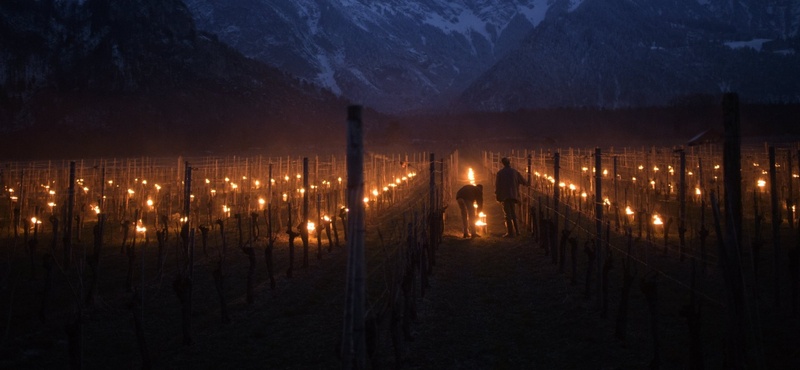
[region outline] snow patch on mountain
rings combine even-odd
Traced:
[[[577,9],[584,1],[585,0],[570,0],[570,5],[568,11],[571,12]]]
[[[761,51],[763,44],[767,42],[772,41],[771,39],[755,39],[748,41],[737,41],[725,42],[724,44],[730,48],[733,49],[749,48],[753,49],[757,51]]]
[[[534,0],[528,5],[519,5],[518,12],[524,16],[534,27],[538,26],[545,18],[548,8],[549,10],[550,5],[548,0]]]

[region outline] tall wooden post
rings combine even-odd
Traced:
[[[69,180],[67,208],[67,213],[65,223],[64,250],[64,263],[67,269],[69,269],[72,261],[72,253],[71,249],[72,241],[72,230],[74,214],[75,196],[75,162],[71,160],[69,167]],[[22,204],[23,200],[21,197],[20,204]],[[22,186],[22,181],[20,185]]]
[[[365,254],[364,243],[365,225],[364,220],[365,206],[362,200],[364,193],[364,156],[362,110],[361,106],[348,106],[347,131],[347,203],[350,211],[347,220],[348,240],[348,256],[343,336],[342,345],[342,368],[346,370],[366,368],[365,318]]]
[[[742,199],[741,185],[742,181],[741,170],[741,148],[739,105],[739,98],[737,93],[728,93],[723,95],[723,122],[725,133],[725,140],[723,148],[723,160],[724,164],[723,173],[725,183],[724,204],[726,225],[732,223],[736,237],[736,246],[741,249],[742,244],[741,240],[742,222]]]
[[[681,149],[680,155],[679,200],[679,247],[680,261],[683,261],[685,257],[685,234],[686,230],[685,225],[686,197],[686,163],[685,152]]]
[[[303,161],[303,219],[300,224],[301,229],[300,233],[303,244],[304,251],[303,262],[303,267],[308,268],[309,238],[308,224],[309,214],[309,178],[308,158],[304,156]]]
[[[553,211],[554,211],[552,219],[553,223],[553,227],[550,229],[554,231],[550,238],[551,262],[555,265],[558,261],[558,249],[557,251],[559,235],[558,228],[559,221],[560,189],[560,153],[556,152],[553,157],[554,161],[554,173],[553,196]]]
[[[531,207],[531,189],[532,163],[532,154],[529,153],[527,156],[527,168],[526,166],[527,174],[526,178],[528,185],[526,188],[527,197],[526,198],[526,207],[522,214],[526,215],[526,224],[530,233],[533,233],[535,229],[532,222],[530,209]]]
[[[794,229],[794,215],[795,213],[793,208],[794,204],[793,187],[793,169],[792,154],[791,150],[787,150],[787,164],[788,168],[787,175],[787,185],[788,189],[786,203],[788,213],[787,217],[790,229]]]
[[[723,101],[725,137],[723,157],[725,200],[725,241],[721,240],[723,235],[719,224],[719,211],[714,194],[712,194],[712,202],[714,206],[715,220],[719,242],[719,257],[725,282],[727,304],[726,309],[726,341],[723,367],[727,369],[741,369],[745,367],[746,356],[745,331],[749,326],[749,321],[745,312],[745,300],[743,286],[741,278],[742,270],[740,257],[741,245],[741,207],[742,203],[741,188],[741,171],[740,133],[738,99],[738,95],[734,93],[728,93],[723,96]]]
[[[781,251],[780,244],[780,226],[782,219],[778,197],[775,152],[775,147],[769,146],[769,165],[770,187],[770,193],[772,213],[773,245],[774,264],[773,268],[774,274],[774,285],[775,303],[776,307],[780,307],[780,273],[782,269],[780,263],[780,255]]]
[[[602,284],[603,286],[602,275],[603,258],[602,239],[603,209],[602,188],[602,164],[601,149],[596,147],[595,152],[595,195],[596,241],[596,256],[597,290],[597,307],[602,310]]]

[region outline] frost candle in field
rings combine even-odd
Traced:
[[[475,183],[475,178],[473,169],[470,167],[468,170],[468,179],[470,183],[470,184],[474,185]]]

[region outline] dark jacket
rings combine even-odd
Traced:
[[[482,211],[483,204],[483,200],[482,187],[475,185],[466,185],[457,191],[456,199],[463,199],[466,204],[470,207],[476,202],[478,206],[477,209],[478,212]]]
[[[520,201],[518,185],[528,185],[527,181],[522,176],[517,170],[509,166],[510,167],[505,167],[497,172],[495,186],[496,199],[499,201],[511,200]]]

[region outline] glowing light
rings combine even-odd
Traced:
[[[222,207],[223,213],[227,213],[226,214],[230,212],[231,210],[227,205],[223,205]]]
[[[282,196],[283,201],[286,202],[288,198],[288,194],[287,193],[283,193]]]
[[[146,232],[146,227],[143,225],[140,226],[138,225],[142,223],[142,220],[139,220],[137,223],[136,230],[137,232],[144,233]]]
[[[793,174],[793,177],[796,178],[800,178],[800,175],[796,174]]]
[[[714,168],[716,170],[720,168],[720,165],[715,165]]]
[[[152,199],[148,199],[146,202],[147,205],[151,207],[152,207],[154,203],[153,203]]]
[[[401,183],[401,180],[400,179],[396,179],[396,183],[399,184]]]
[[[758,187],[764,187],[766,185],[766,181],[764,180],[758,180],[757,183]]]
[[[129,189],[127,190],[129,195],[133,195],[135,193],[133,189]]]
[[[639,165],[638,168],[639,170],[643,170],[644,168],[644,166],[643,165]]]
[[[765,170],[762,170],[762,174],[766,175],[767,174],[769,173]]]
[[[486,223],[480,220],[479,220],[477,221],[476,222],[476,226],[485,226],[486,224]]]
[[[257,187],[260,186],[260,182],[259,180],[255,180],[255,184]]]
[[[247,180],[247,177],[246,176],[242,176],[243,181],[244,180]]]
[[[312,222],[307,222],[307,228],[308,232],[312,232],[315,231],[315,224]]]
[[[634,211],[632,210],[631,210],[630,206],[626,206],[626,207],[625,211],[627,215],[634,215]]]
[[[698,186],[695,190],[695,194],[697,195],[701,195],[701,190]]]
[[[55,191],[54,190],[50,190],[49,193],[51,195],[55,195]]]
[[[582,171],[586,172],[587,170],[588,172],[588,167],[582,167]]]
[[[606,176],[608,175],[608,170],[606,169],[603,170],[603,175]]]
[[[636,182],[635,181],[638,179],[636,177],[632,177],[632,181]]]
[[[31,220],[32,224],[41,224],[41,221],[36,218],[37,217],[32,217]]]
[[[259,198],[258,201],[258,202],[260,205],[264,205],[266,203],[264,199],[263,198]]]
[[[52,208],[53,207],[56,205],[54,202],[49,202],[48,205],[49,206]]]
[[[271,179],[270,180],[271,183],[275,183],[277,181],[274,179],[275,178]]]
[[[655,165],[653,169],[655,173],[656,172],[659,171],[659,168],[656,166]]]
[[[210,179],[206,178],[205,181],[206,184],[210,184]]]
[[[692,171],[688,171],[688,175],[691,175],[689,176],[693,175],[693,172]]]
[[[369,202],[369,198],[367,197],[366,197],[363,199],[364,203],[368,203]]]
[[[574,184],[570,184],[569,187],[569,189],[573,191],[576,190],[576,186]]]
[[[113,184],[113,180],[109,180],[108,182],[110,185]]]
[[[651,180],[650,183],[653,189],[655,189],[655,184],[656,184],[655,180]]]
[[[147,180],[142,180],[142,184],[145,185],[147,184]]]
[[[468,170],[468,180],[469,180],[471,184],[475,184],[474,183],[475,178],[473,169],[470,167]]]
[[[285,181],[289,181],[289,177],[287,174],[284,178]]]
[[[338,177],[338,182],[341,183],[342,182],[342,178],[340,177]]]
[[[99,207],[100,206],[96,206],[92,209],[94,210],[96,214],[100,214],[101,211]]]
[[[653,215],[653,224],[656,225],[663,225],[663,222],[659,216],[660,215]]]
[[[11,199],[13,201],[18,200],[18,197],[16,196],[12,196]]]
[[[224,180],[225,182],[229,182],[230,180],[230,178],[229,177],[225,177]]]
[[[564,187],[567,185],[563,182],[560,182],[559,185],[559,187]]]
[[[217,191],[214,189],[213,189],[209,192],[213,195],[215,195]]]
[[[408,178],[404,176],[403,178],[402,176],[402,180],[404,181],[407,181]]]
[[[376,189],[375,188],[372,192],[372,193],[374,196],[378,196],[379,194],[378,190]]]
[[[581,195],[581,197],[585,198],[587,197],[587,193],[586,192],[582,192]]]
[[[85,187],[83,188],[84,192],[88,192],[89,190],[89,188],[87,187]]]
[[[757,163],[753,163],[754,168],[755,167],[758,167],[760,165]]]
[[[296,177],[297,179],[301,179],[302,175],[301,177],[301,174],[297,174]]]
[[[473,207],[477,209],[478,207],[478,205],[475,201],[473,204]]]
[[[157,191],[160,191],[161,187],[159,184],[155,184],[155,187]]]
[[[383,191],[385,192],[389,190],[388,185],[387,187],[383,187]]]
[[[231,188],[233,189],[237,189],[238,187],[238,185],[234,183],[231,183]]]
[[[299,189],[299,192],[302,194],[306,193],[305,192],[305,190],[306,189],[303,188]]]
[[[534,175],[538,177],[542,176],[541,175],[537,170],[535,173],[534,171]]]
[[[604,200],[604,204],[608,206],[612,205],[611,204],[610,200],[608,199],[610,198],[605,198]]]
[[[324,217],[323,215],[323,220],[326,222],[330,222],[331,220],[326,214]]]

